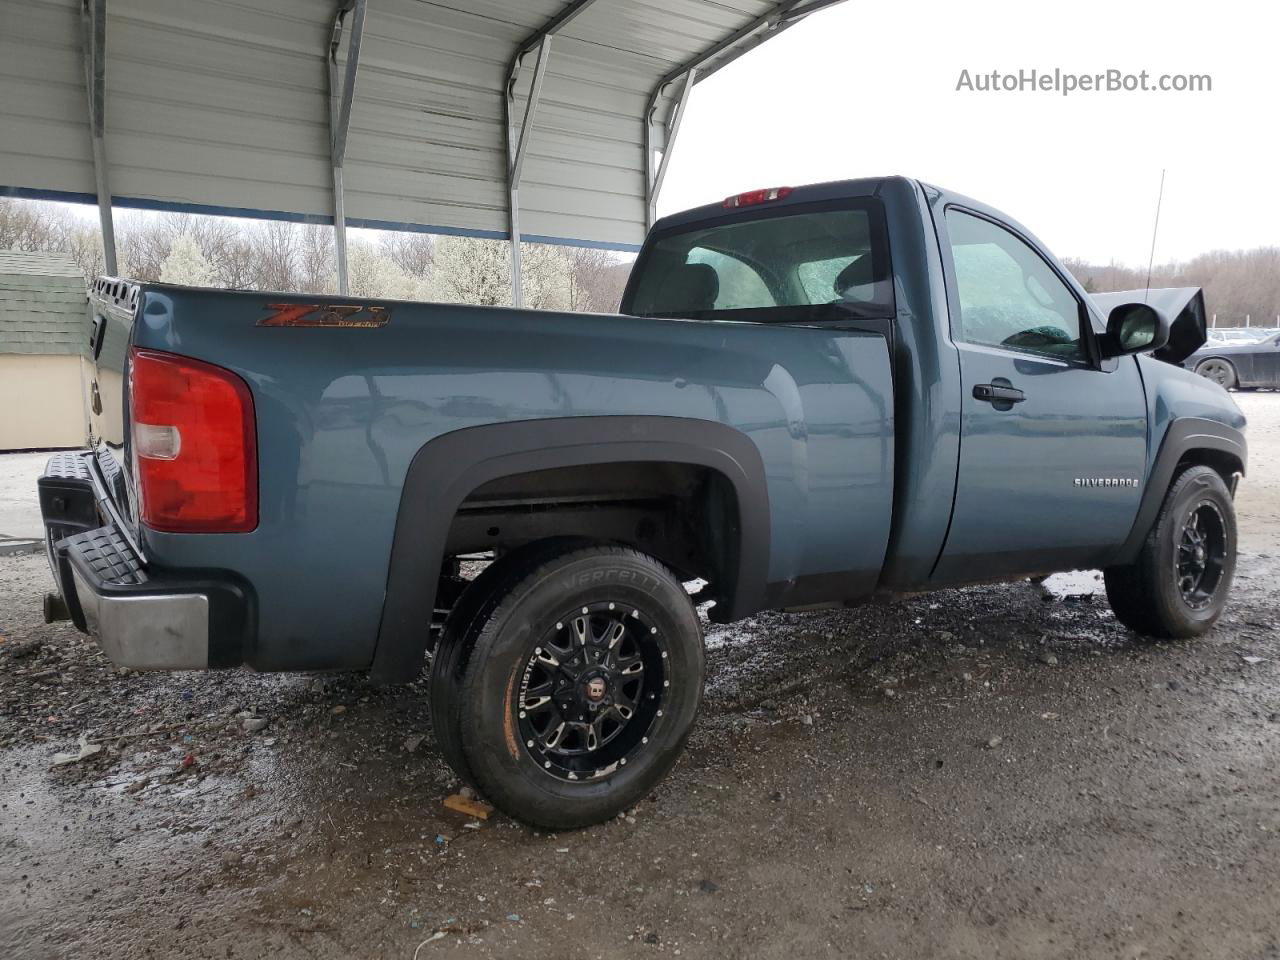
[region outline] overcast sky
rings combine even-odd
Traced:
[[[886,174],[903,174],[946,186],[998,207],[1029,227],[1058,255],[1139,265],[1147,262],[1161,168],[1168,168],[1155,260],[1187,259],[1206,250],[1280,244],[1280,195],[1273,189],[1279,167],[1280,3],[1238,0],[1150,2],[1078,0],[1066,5],[997,0],[881,2],[850,0],[797,25],[695,87],[660,200],[662,214],[752,188]],[[1021,68],[1094,74],[1112,68],[1131,73],[1212,75],[1212,93],[988,93],[955,91],[960,73],[1016,72]]]

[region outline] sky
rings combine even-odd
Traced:
[[[658,208],[662,215],[749,189],[884,174],[903,174],[947,187],[997,207],[1029,228],[1059,256],[1138,266],[1148,263],[1162,169],[1166,170],[1155,261],[1185,260],[1211,249],[1280,245],[1280,194],[1267,187],[1280,169],[1280,55],[1280,4],[1259,1],[1075,0],[1069,4],[1000,0],[878,2],[849,0],[805,20],[696,86],[679,134]],[[1153,84],[1163,74],[1209,74],[1211,92],[986,92],[956,89],[961,76],[1035,69],[1083,74],[1148,71]]]

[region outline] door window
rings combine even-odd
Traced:
[[[1036,251],[1016,235],[990,221],[953,209],[946,214],[952,248],[961,316],[958,329],[952,333],[964,342],[999,347],[1071,361],[1085,361],[1088,357],[1082,337],[1081,307],[1071,290]]]

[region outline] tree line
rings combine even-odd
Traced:
[[[336,294],[337,282],[332,227],[276,221],[254,221],[189,214],[156,214],[116,211],[117,270],[131,279],[223,288]],[[354,296],[492,305],[510,304],[510,247],[506,241],[400,232],[362,231],[348,234],[349,289]],[[542,309],[606,312],[617,310],[629,266],[610,250],[523,243],[523,289],[526,306]],[[56,204],[0,197],[0,249],[65,253],[75,259],[88,279],[105,272],[99,226]]]
[[[337,292],[332,227],[275,221],[252,221],[187,214],[148,214],[120,211],[116,219],[118,270],[132,279],[226,288],[318,293]],[[509,245],[504,241],[410,233],[362,231],[348,237],[349,283],[353,296],[496,305],[510,304]],[[1280,246],[1238,251],[1211,251],[1187,261],[1156,265],[1151,272],[1152,287],[1195,286],[1204,288],[1209,313],[1217,315],[1217,326],[1280,325]],[[608,312],[617,309],[629,266],[611,251],[526,243],[522,247],[525,305],[543,309]],[[0,249],[63,252],[75,258],[88,278],[103,273],[102,245],[97,225],[56,204],[0,197]],[[1148,280],[1145,269],[1066,258],[1063,263],[1090,293],[1143,288]]]
[[[1155,265],[1151,271],[1150,287],[1203,287],[1208,312],[1220,327],[1244,326],[1247,318],[1251,326],[1280,327],[1280,247],[1261,247],[1249,250],[1207,252],[1185,262]],[[1146,268],[1132,268],[1117,264],[1098,265],[1067,257],[1063,263],[1089,292],[1142,289],[1148,285]]]

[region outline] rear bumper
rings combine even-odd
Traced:
[[[167,572],[148,567],[113,522],[76,533],[67,529],[66,511],[44,510],[53,573],[73,623],[83,632],[94,635],[106,656],[117,665],[140,670],[177,670],[235,666],[241,664],[250,604],[248,590],[229,575],[194,571]],[[77,498],[96,495],[90,464],[80,492],[69,482],[65,464],[59,464],[56,479],[60,497],[74,505]],[[42,505],[46,499],[45,483],[55,463],[52,459],[41,482]],[[86,503],[79,504],[80,521],[87,524],[91,511]]]
[[[135,669],[204,669],[208,667],[209,597],[199,593],[173,594],[137,594],[115,595],[102,589],[101,585],[85,578],[79,568],[73,563],[71,573],[76,595],[88,632],[97,637],[104,652],[113,663]]]

